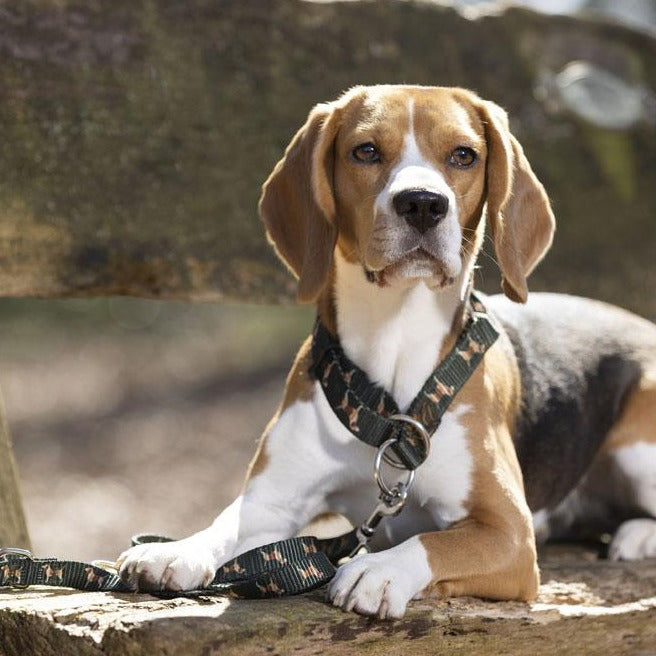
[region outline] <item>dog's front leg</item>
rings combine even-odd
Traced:
[[[316,515],[326,511],[326,497],[334,485],[335,476],[328,463],[317,469],[311,465],[325,460],[321,453],[322,446],[318,436],[316,410],[313,401],[285,405],[266,431],[243,493],[217,517],[211,526],[185,539],[169,543],[152,543],[134,547],[121,554],[118,561],[120,576],[135,588],[185,590],[207,585],[221,565],[235,556],[257,546],[292,537]]]
[[[503,600],[530,600],[537,594],[539,579],[531,514],[525,500],[518,466],[512,451],[499,445],[494,449],[490,440],[490,449],[479,451],[479,461],[474,473],[476,484],[470,495],[469,514],[443,530],[418,534],[385,551],[358,556],[340,568],[329,589],[329,595],[335,605],[367,615],[376,615],[384,619],[402,617],[409,600],[431,594],[441,597],[470,596]]]
[[[394,547],[381,552],[359,555],[339,569],[329,588],[329,596],[333,604],[347,610],[386,619],[402,618],[409,600],[436,593],[439,597],[466,596],[512,600],[530,600],[537,593],[538,579],[534,547],[529,529],[522,537],[509,529],[496,528],[468,518],[447,530],[415,536]]]
[[[122,579],[136,589],[146,590],[155,589],[185,590],[205,586],[211,582],[218,567],[232,556],[243,528],[255,524],[255,514],[260,515],[253,504],[245,504],[241,495],[218,516],[211,526],[185,539],[164,543],[147,543],[129,549],[120,555],[117,562]]]
[[[186,590],[208,585],[214,577],[216,570],[229,559],[252,548],[277,540],[290,537],[300,528],[297,521],[281,508],[270,503],[271,499],[263,499],[259,495],[245,494],[240,496],[218,516],[211,526],[187,538],[173,542],[143,544],[123,552],[117,560],[121,577],[133,587],[143,590],[154,589]]]

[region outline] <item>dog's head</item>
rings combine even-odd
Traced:
[[[421,279],[434,289],[451,284],[480,247],[483,234],[482,214],[484,206],[502,277],[503,291],[514,301],[525,302],[528,293],[526,279],[551,244],[555,223],[546,193],[532,171],[519,143],[509,132],[507,116],[501,108],[463,89],[432,87],[380,86],[354,88],[332,103],[316,105],[264,185],[259,211],[278,254],[299,279],[298,298],[303,302],[314,302],[326,285],[337,244],[346,260],[360,263],[371,282],[381,285],[403,284]]]

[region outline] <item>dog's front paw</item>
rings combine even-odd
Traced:
[[[417,551],[410,541],[381,553],[365,554],[358,556],[338,569],[335,577],[330,585],[328,595],[333,604],[345,610],[377,616],[381,619],[395,619],[403,617],[408,602],[419,594],[428,584],[432,578],[423,549]]]
[[[117,565],[121,579],[135,590],[189,590],[209,585],[215,576],[214,558],[210,550],[198,542],[187,539],[173,542],[142,544],[127,550],[120,555],[117,561]]]
[[[656,557],[656,519],[643,518],[626,521],[618,529],[609,547],[609,558],[613,560],[638,560],[646,558]]]

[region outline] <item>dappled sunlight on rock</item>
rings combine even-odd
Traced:
[[[605,603],[605,600],[597,596],[585,582],[578,582],[566,583],[559,581],[549,581],[541,586],[540,593],[537,604],[568,604],[597,605]]]

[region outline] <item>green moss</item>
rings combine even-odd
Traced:
[[[535,276],[534,288],[566,289],[625,303],[627,282],[653,270],[656,145],[651,126],[639,126],[627,133],[605,133],[582,125],[566,115],[550,115],[533,97],[533,89],[542,70],[556,71],[573,58],[588,58],[656,89],[656,46],[654,40],[621,27],[542,15],[517,9],[471,22],[450,8],[431,3],[384,1],[309,3],[298,0],[191,2],[164,1],[89,3],[70,0],[10,1],[3,5],[8,17],[6,57],[0,59],[2,140],[0,154],[0,290],[8,295],[128,293],[151,296],[290,300],[294,283],[275,259],[255,213],[260,186],[311,106],[357,83],[395,82],[467,86],[507,107],[512,126],[554,202],[560,227],[553,251]],[[487,270],[483,286],[496,291],[498,274]],[[656,302],[646,310],[656,317]]]
[[[603,177],[603,182],[611,188],[619,199],[625,203],[629,203],[635,200],[638,176],[637,163],[630,136],[624,132],[599,129],[590,126],[582,132],[596,160]]]

